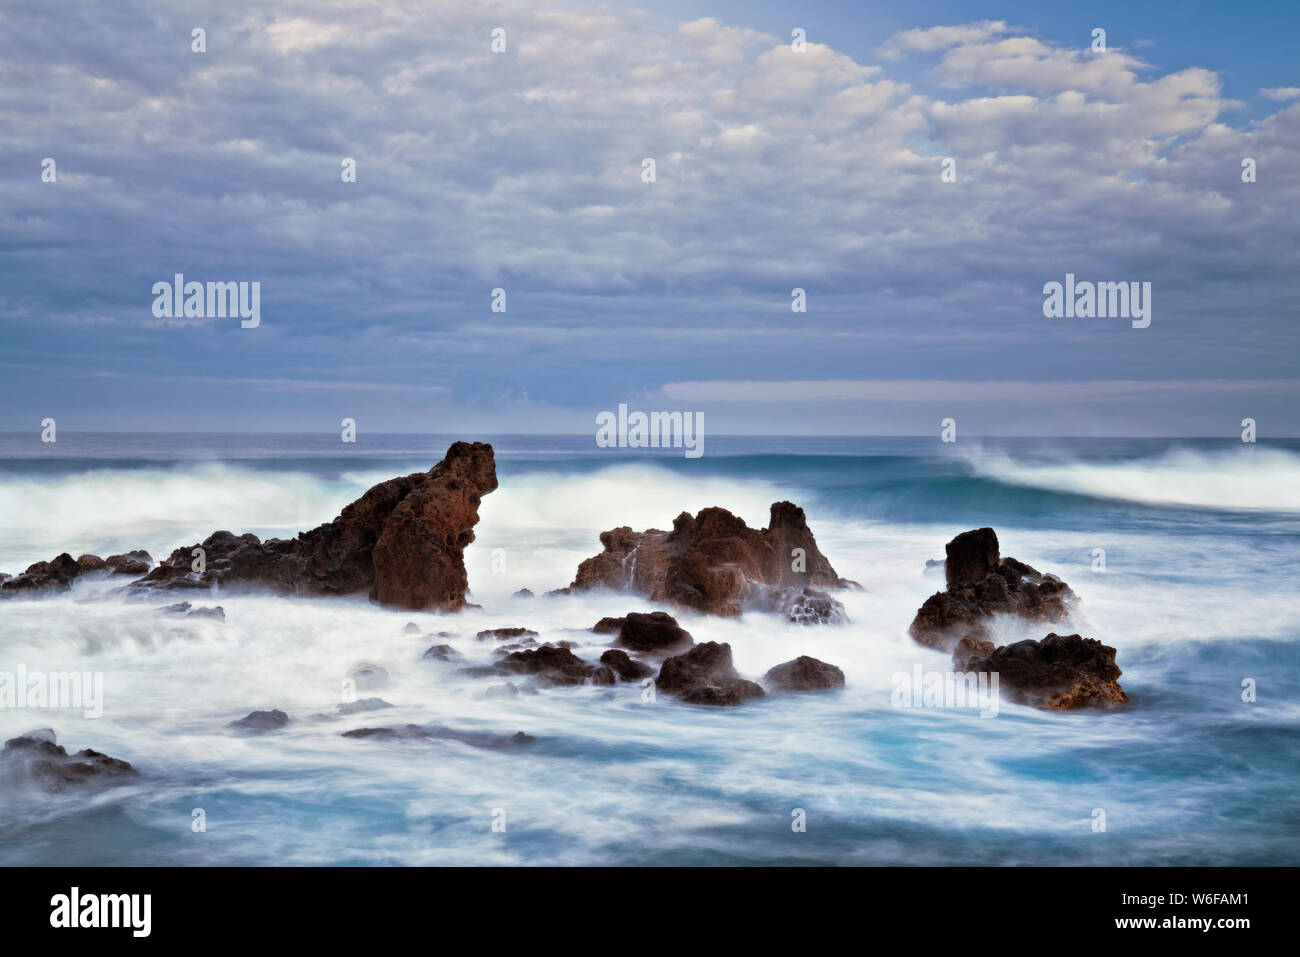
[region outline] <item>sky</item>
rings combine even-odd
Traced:
[[[334,431],[348,417],[364,432],[589,432],[602,410],[693,411],[712,433],[936,434],[950,416],[964,435],[1238,435],[1248,416],[1263,437],[1300,435],[1296,274],[1300,274],[1300,5],[1289,3],[792,2],[668,0],[650,10],[619,4],[333,0],[190,3],[5,1],[0,18],[0,431],[37,431],[48,416],[63,430]],[[1150,283],[1151,324],[1141,329],[1125,318],[1046,318],[1043,287],[1070,274],[1080,282]],[[156,316],[154,286],[181,273],[188,282],[260,282],[260,321]]]

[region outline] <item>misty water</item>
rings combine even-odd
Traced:
[[[197,593],[179,597],[225,610],[225,622],[157,616],[154,609],[178,597],[116,595],[126,579],[79,580],[69,594],[0,603],[0,668],[103,673],[103,716],[56,708],[0,708],[0,738],[49,726],[70,752],[88,747],[130,761],[142,774],[128,785],[56,794],[0,787],[0,864],[1300,864],[1300,604],[1300,445],[1136,440],[965,442],[945,447],[935,439],[711,437],[704,458],[596,449],[590,437],[485,437],[496,449],[500,488],[483,499],[476,541],[465,554],[475,608],[453,616],[382,609],[364,600]],[[594,662],[609,640],[588,630],[600,618],[654,607],[632,594],[542,595],[571,581],[579,561],[599,551],[598,532],[620,525],[667,528],[678,513],[718,504],[762,528],[774,500],[803,505],[820,547],[840,574],[866,587],[842,594],[849,625],[805,628],[755,611],[733,620],[673,612],[697,641],[729,641],[741,674],[759,680],[769,667],[805,653],[841,667],[848,682],[842,691],[769,697],[724,710],[646,699],[639,684],[551,688],[507,698],[503,679],[466,677],[458,669],[495,660],[479,629],[522,625]],[[365,436],[345,447],[336,436],[60,435],[55,447],[30,436],[0,436],[0,570],[12,573],[54,555],[149,550],[156,560],[219,529],[285,537],[330,519],[374,482],[432,466],[453,437]],[[992,719],[972,709],[895,707],[896,673],[950,668],[946,655],[916,646],[905,631],[922,600],[942,586],[942,569],[925,569],[955,533],[986,524],[997,528],[1003,552],[1067,580],[1081,599],[1061,634],[1077,632],[1115,646],[1132,707],[1112,712],[1048,713],[1004,702]],[[373,691],[393,708],[341,717],[343,678],[361,661],[385,668],[389,682]],[[344,730],[410,724],[466,733],[408,742],[344,739]],[[241,737],[226,724],[258,708],[291,715],[283,732]],[[998,643],[1054,630],[1000,620]],[[448,643],[465,656],[460,662],[421,660],[429,645]],[[527,746],[484,746],[520,730],[536,738]],[[1253,679],[1258,700],[1243,701],[1243,679]],[[796,808],[806,813],[806,832],[791,829]]]

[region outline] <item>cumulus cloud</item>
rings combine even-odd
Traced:
[[[903,31],[886,44],[883,63],[862,62],[822,36],[797,53],[786,39],[710,18],[673,24],[636,11],[511,3],[233,1],[207,13],[208,53],[190,52],[191,16],[157,15],[143,2],[85,6],[80,30],[36,0],[15,0],[0,39],[0,160],[10,173],[0,183],[0,323],[8,353],[34,369],[107,368],[139,376],[188,370],[216,402],[221,379],[442,385],[460,403],[511,394],[574,410],[670,382],[739,378],[764,382],[902,375],[917,381],[1025,380],[1024,366],[1057,380],[1168,378],[1175,380],[1278,378],[1295,338],[1291,294],[1300,173],[1290,159],[1300,145],[1300,108],[1287,106],[1256,124],[1231,123],[1235,108],[1210,65],[1164,73],[1127,52],[1067,48],[997,20]],[[148,319],[150,284],[180,271],[201,280],[261,280],[263,325],[255,340],[229,327],[160,330]],[[1097,279],[1153,281],[1155,320],[1142,341],[1113,328],[1045,324],[1040,288],[1068,271]],[[506,317],[491,313],[488,294],[499,286],[510,294]],[[58,184],[40,182],[39,158],[57,158]],[[36,392],[74,388],[66,380],[33,376]],[[791,288],[807,289],[809,312],[790,313]],[[902,57],[925,67],[924,84],[895,66]],[[1242,158],[1257,160],[1258,182],[1241,182]],[[356,159],[357,183],[340,182],[342,159]],[[940,181],[941,164],[955,159],[957,182]],[[506,52],[490,49],[495,28],[505,30]],[[655,160],[655,182],[642,181],[644,159]]]

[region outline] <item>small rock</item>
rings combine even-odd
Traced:
[[[254,711],[239,720],[230,722],[226,727],[243,732],[257,734],[266,733],[282,729],[287,726],[290,721],[289,716],[280,709]]]

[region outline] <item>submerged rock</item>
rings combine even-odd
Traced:
[[[378,689],[384,687],[388,684],[389,674],[383,667],[371,662],[361,662],[349,668],[346,677],[353,682],[353,687],[358,690]]]
[[[840,668],[809,656],[801,656],[793,660],[773,667],[765,675],[765,682],[775,690],[801,692],[805,691],[826,690],[845,686],[845,676]]]
[[[919,609],[908,631],[919,644],[951,652],[965,635],[981,640],[987,636],[987,621],[997,614],[1011,614],[1030,621],[1059,622],[1068,617],[1068,606],[1075,596],[1064,582],[1050,574],[1044,574],[1013,558],[1000,558],[997,537],[993,529],[985,527],[960,534],[948,543],[945,567],[947,590],[931,596]]]
[[[168,617],[185,617],[211,619],[225,621],[224,609],[220,606],[194,608],[189,602],[180,602],[157,609],[156,614]]]
[[[336,519],[290,539],[260,540],[253,534],[236,536],[227,531],[218,531],[199,544],[179,548],[132,587],[138,589],[183,589],[220,584],[224,589],[266,589],[287,594],[320,595],[365,594],[383,606],[456,612],[465,606],[468,584],[463,562],[464,548],[473,541],[481,497],[497,487],[492,447],[484,443],[456,442],[431,470],[381,482],[343,510]],[[201,574],[192,570],[193,551],[202,547],[207,567]]]
[[[392,704],[379,697],[371,697],[349,702],[340,703],[337,707],[339,714],[348,715],[392,708]]]
[[[656,684],[658,690],[675,695],[681,700],[688,703],[722,706],[734,706],[750,699],[763,697],[765,693],[760,685],[740,677],[733,664],[730,645],[726,643],[707,642],[695,646],[684,654],[668,658],[663,662]]]
[[[1001,692],[1010,701],[1047,710],[1072,710],[1084,708],[1111,708],[1128,704],[1130,700],[1118,682],[1122,672],[1115,662],[1117,649],[1077,634],[1062,636],[1052,633],[1040,641],[1026,640],[993,649],[990,642],[963,638],[954,655],[954,665],[969,672],[997,674]]]
[[[69,554],[64,553],[51,560],[33,563],[22,573],[8,578],[0,584],[0,597],[8,598],[21,596],[30,597],[52,594],[69,590],[73,583],[82,573],[82,568]]]
[[[539,638],[538,632],[522,627],[503,627],[499,628],[482,630],[476,634],[476,640],[503,640],[517,638]]]
[[[461,657],[460,653],[455,650],[452,646],[445,644],[431,646],[422,657],[423,660],[430,660],[449,661]]]
[[[599,659],[601,664],[610,669],[623,681],[636,681],[654,674],[653,668],[642,662],[630,658],[626,652],[616,649],[611,649],[604,652]]]
[[[260,734],[280,730],[287,726],[290,722],[289,716],[283,711],[276,709],[270,710],[260,710],[251,712],[243,718],[228,723],[227,728],[245,733]]]
[[[71,755],[58,743],[53,729],[39,729],[7,740],[0,755],[0,781],[11,786],[35,786],[46,791],[56,793],[97,784],[119,784],[138,776],[138,771],[128,762],[86,748]]]
[[[524,598],[531,598],[535,597],[533,592],[527,588],[522,588],[513,593],[512,597],[521,599]]]
[[[413,723],[393,728],[360,728],[341,733],[343,737],[355,739],[368,739],[382,741],[421,741],[450,740],[476,747],[494,749],[520,746],[535,743],[536,738],[521,731],[511,735],[472,731],[467,732],[444,728],[426,728]]]
[[[615,645],[645,653],[669,653],[682,650],[694,644],[692,636],[682,628],[673,617],[662,611],[647,613],[629,613],[624,619],[617,619],[621,623]]]
[[[577,685],[586,683],[596,668],[574,655],[569,649],[550,645],[544,645],[538,648],[511,653],[496,666],[500,673],[509,673],[533,676],[543,683],[554,685]]]
[[[675,519],[671,532],[651,529],[640,533],[626,526],[601,533],[602,553],[582,562],[568,593],[599,587],[640,593],[649,599],[720,616],[739,616],[745,606],[789,614],[796,599],[810,586],[821,589],[853,587],[853,583],[840,578],[819,550],[802,509],[787,501],[772,504],[768,528],[751,530],[742,519],[719,507],[705,508],[694,516],[684,512]],[[820,620],[797,610],[802,617],[794,620]]]

